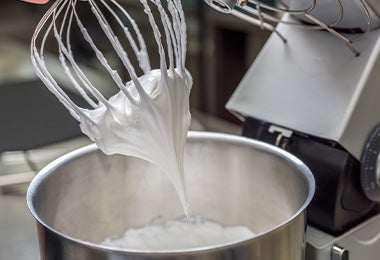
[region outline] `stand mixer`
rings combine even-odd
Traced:
[[[380,2],[375,0],[331,0],[301,1],[289,0],[274,4],[253,0],[205,0],[210,6],[219,11],[239,18],[273,32],[227,104],[227,108],[244,122],[243,135],[276,145],[292,153],[305,162],[311,169],[316,179],[317,188],[315,197],[308,209],[308,218],[306,260],[328,260],[359,259],[374,260],[380,258],[380,217],[378,204],[380,200],[380,171],[378,166],[380,147],[380,104],[379,100],[380,68]],[[280,19],[276,13],[284,14]],[[276,27],[271,24],[279,21]]]

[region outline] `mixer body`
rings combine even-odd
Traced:
[[[307,1],[286,0],[286,10],[277,10],[284,14],[278,26],[272,29],[273,33],[262,49],[226,106],[232,112],[244,122],[243,135],[276,145],[294,154],[310,167],[316,179],[317,187],[316,195],[308,209],[308,222],[309,226],[307,260],[348,259],[346,255],[334,255],[334,244],[344,245],[346,254],[349,250],[350,259],[360,259],[377,260],[379,244],[378,233],[380,229],[379,216],[380,188],[379,163],[380,145],[377,141],[379,130],[380,107],[378,102],[380,98],[380,41],[379,18],[380,10],[379,1],[331,1],[327,0]],[[250,22],[246,14],[254,14],[251,4],[262,6],[261,10],[272,10],[261,1],[250,0],[242,4],[236,3],[231,14],[238,12],[245,13],[236,16]],[[263,12],[256,14],[256,18],[263,24],[269,17]],[[288,39],[285,44],[283,38]],[[319,30],[314,26],[320,26]]]
[[[368,145],[367,141],[379,122],[380,112],[379,100],[380,96],[379,86],[380,78],[379,74],[380,30],[376,29],[367,33],[365,38],[355,43],[355,48],[359,50],[360,56],[356,57],[339,41],[324,31],[303,30],[280,24],[276,29],[290,40],[286,45],[276,35],[272,35],[256,59],[227,104],[227,108],[245,121],[244,135],[274,144],[281,130],[269,132],[270,125],[274,125],[291,131],[292,135],[282,140],[277,144],[294,154],[307,163],[312,170],[322,191],[317,193],[309,210],[309,223],[331,234],[339,235],[376,213],[374,199],[366,196],[367,190],[379,190],[379,184],[368,185],[361,180],[361,163],[364,151]],[[378,153],[380,148],[376,147],[374,151]],[[293,18],[288,16],[283,18],[290,20]],[[376,168],[376,164],[369,166]]]

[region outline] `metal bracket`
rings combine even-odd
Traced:
[[[331,254],[331,260],[349,260],[349,254],[348,250],[344,248],[337,245],[335,245],[332,247]]]
[[[273,125],[271,125],[268,130],[269,132],[274,134],[277,133],[278,133],[275,143],[275,146],[285,149],[288,143],[288,141],[291,137],[293,133],[293,131],[288,129]]]

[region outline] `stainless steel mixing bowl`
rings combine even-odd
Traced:
[[[162,259],[211,260],[215,259],[252,260],[303,260],[305,221],[305,210],[314,193],[315,185],[311,172],[301,161],[284,151],[272,146],[246,138],[222,134],[199,132],[194,132],[189,134],[185,158],[186,184],[192,213],[228,225],[244,225],[260,235],[256,237],[232,243],[192,249],[164,251],[122,250],[98,245],[105,237],[113,235],[122,235],[126,229],[140,227],[150,223],[158,224],[166,220],[180,217],[184,214],[177,195],[167,177],[147,162],[132,157],[114,156],[106,156],[93,145],[88,146],[70,153],[53,162],[41,171],[31,183],[27,195],[28,205],[37,222],[41,255],[42,260],[119,260]]]

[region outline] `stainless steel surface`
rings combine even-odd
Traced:
[[[175,251],[124,251],[97,245],[108,235],[121,235],[127,228],[144,226],[149,223],[160,223],[183,215],[183,211],[173,187],[166,177],[150,164],[138,159],[120,156],[105,156],[93,145],[75,151],[53,162],[38,174],[29,187],[27,199],[30,210],[37,219],[42,255],[45,260],[73,259],[78,260],[87,259],[223,259],[284,260],[303,260],[305,217],[304,211],[311,199],[314,192],[314,180],[308,168],[295,157],[273,146],[241,137],[222,134],[191,132],[189,136],[185,158],[186,179],[190,205],[193,214],[215,220],[227,225],[246,225],[260,235],[256,238],[213,247]]]
[[[236,0],[205,0],[206,3],[213,8],[223,13],[231,13],[238,1]]]
[[[348,260],[349,258],[349,254],[348,250],[337,245],[334,245],[332,248],[331,257],[332,255],[331,260]]]
[[[290,42],[286,45],[275,35],[271,36],[252,65],[227,104],[228,109],[242,116],[256,118],[291,129],[338,142],[358,159],[360,159],[364,144],[373,128],[377,125],[380,114],[380,109],[378,85],[380,78],[379,70],[380,66],[380,30],[371,31],[365,39],[355,44],[361,53],[360,57],[355,57],[335,39],[325,32],[294,29],[288,26],[280,24],[277,28],[282,33],[289,36]]]
[[[337,237],[331,235],[323,232],[313,227],[308,226],[306,234],[307,245],[306,248],[306,260],[328,260],[332,259],[332,251],[334,246],[338,246],[341,248],[346,250],[349,254],[349,260],[379,260],[380,236],[379,232],[380,220],[380,214],[379,214],[365,221],[343,234]]]
[[[380,16],[380,2],[377,0],[367,0],[368,3],[374,11],[379,18]]]

